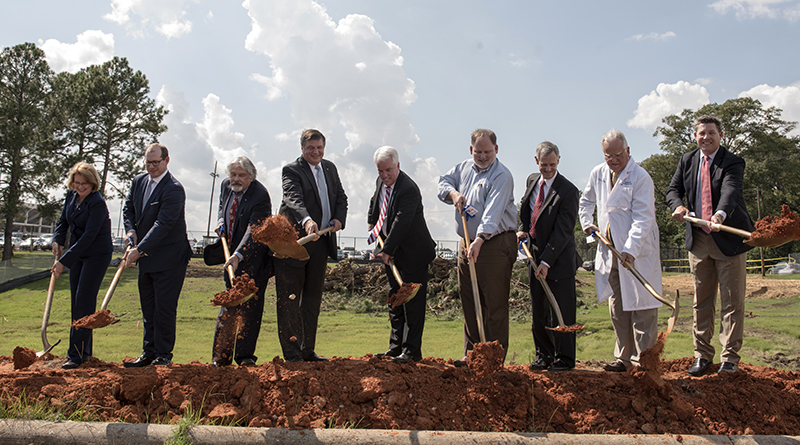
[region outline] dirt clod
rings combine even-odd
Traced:
[[[244,298],[257,292],[258,290],[255,284],[255,281],[245,273],[240,276],[234,277],[233,282],[233,287],[224,291],[215,294],[214,298],[210,302],[216,306],[222,306],[244,299]]]
[[[800,239],[800,219],[797,214],[791,211],[788,205],[784,204],[782,207],[780,216],[774,218],[770,216],[766,216],[755,223],[756,231],[752,233],[751,240],[755,240],[767,238],[788,238],[796,240]]]
[[[252,238],[256,241],[266,245],[275,242],[293,242],[297,240],[297,233],[285,216],[279,214],[266,218],[259,224],[253,226],[251,230]]]
[[[13,361],[14,369],[23,369],[28,367],[36,361],[36,352],[30,349],[18,346],[13,350]]]
[[[73,322],[72,326],[76,328],[95,329],[101,328],[112,324],[118,320],[111,315],[109,310],[102,310],[83,317]]]

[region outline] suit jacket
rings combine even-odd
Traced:
[[[53,242],[65,246],[67,230],[71,232],[70,243],[69,247],[58,261],[68,268],[72,267],[75,261],[94,256],[108,254],[113,251],[111,235],[111,223],[106,203],[98,191],[92,192],[78,205],[78,194],[74,191],[67,191],[64,207],[55,228]]]
[[[558,172],[546,196],[536,223],[536,239],[531,252],[539,262],[543,261],[550,265],[548,272],[548,279],[556,280],[567,277],[575,276],[577,268],[581,265],[581,259],[576,252],[574,230],[578,216],[579,190]],[[528,177],[526,189],[520,205],[520,217],[521,225],[519,230],[525,232],[530,243],[530,226],[532,210],[530,199],[535,186],[542,176],[538,173],[533,173]]]
[[[182,263],[187,264],[192,251],[186,235],[185,209],[185,192],[181,183],[167,172],[152,192],[146,204],[142,202],[149,179],[149,173],[137,175],[133,181],[123,211],[126,233],[132,230],[136,232],[138,240],[137,248],[146,255],[138,260],[140,273],[158,272],[171,269]]]
[[[435,243],[430,234],[424,216],[421,194],[417,184],[401,170],[392,189],[383,227],[387,233],[382,251],[394,257],[396,265],[401,268],[410,269],[415,269],[428,264],[435,258]],[[382,181],[378,178],[375,192],[370,202],[368,218],[368,224],[376,224],[380,216]]]
[[[747,210],[742,191],[745,162],[742,158],[733,154],[721,145],[710,166],[713,211],[723,210],[727,215],[723,224],[751,232],[755,230]],[[699,148],[681,156],[678,166],[669,186],[666,198],[668,204],[673,211],[682,204],[691,212],[699,213],[695,203],[698,186],[697,181],[702,152]],[[741,236],[721,231],[712,233],[712,237],[722,253],[728,256],[738,255],[753,247],[746,244]],[[687,222],[685,247],[689,251],[692,247],[692,233],[691,224]]]
[[[304,218],[311,217],[317,224],[321,224],[322,212],[321,203],[316,182],[308,163],[304,158],[300,157],[295,161],[284,166],[282,170],[282,179],[283,199],[279,212],[287,218],[290,223],[294,224],[298,233],[306,234],[301,224]],[[331,219],[338,219],[344,229],[347,215],[347,198],[341,183],[336,166],[324,158],[321,163],[326,180]],[[323,239],[327,238],[328,255],[331,259],[338,260],[336,234],[329,233]]]
[[[253,180],[240,199],[238,204],[233,227],[228,227],[228,217],[227,213],[233,196],[229,177],[222,180],[218,217],[225,222],[226,230],[231,232],[231,255],[237,252],[241,254],[243,258],[235,273],[237,277],[245,273],[255,280],[258,287],[272,275],[272,258],[268,247],[252,239],[251,232],[252,225],[258,224],[271,215],[271,200],[267,190],[258,180]],[[226,283],[230,285],[228,273],[224,275]]]

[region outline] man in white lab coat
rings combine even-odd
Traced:
[[[615,352],[616,361],[603,365],[606,371],[623,372],[638,364],[642,353],[653,346],[658,338],[657,311],[661,305],[626,267],[634,266],[660,294],[662,287],[658,228],[656,222],[653,180],[645,170],[633,161],[624,133],[613,129],[603,136],[601,144],[606,162],[593,169],[579,204],[579,216],[582,228],[587,235],[597,231],[608,238],[622,255],[622,268],[608,247],[599,242],[595,262],[595,278],[598,300],[602,302],[608,299],[611,318],[616,337]],[[597,208],[597,226],[593,221],[593,211]]]

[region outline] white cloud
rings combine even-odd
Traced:
[[[683,81],[672,84],[660,83],[655,90],[639,99],[637,108],[634,113],[634,117],[627,121],[627,126],[648,129],[653,129],[661,123],[661,119],[669,115],[679,113],[686,108],[696,109],[709,103],[709,94],[704,86]]]
[[[728,13],[728,11],[734,11],[737,19],[742,20],[760,18],[762,17],[771,19],[784,18],[790,21],[796,21],[800,16],[800,3],[796,0],[720,0],[708,6],[716,12],[723,15]]]
[[[663,41],[667,41],[677,36],[673,31],[669,31],[661,34],[654,32],[647,34],[637,34],[630,37],[626,40],[641,41],[648,40]]]
[[[401,160],[418,141],[407,108],[417,100],[414,82],[405,75],[400,46],[383,39],[374,26],[374,21],[365,15],[351,14],[336,22],[330,17],[322,6],[312,0],[245,0],[243,4],[251,19],[251,30],[244,45],[247,49],[268,57],[271,75],[253,74],[250,78],[266,86],[266,99],[288,98],[292,117],[300,128],[319,128],[328,138],[327,158],[336,161],[349,201],[347,232],[349,236],[361,236],[366,230],[366,212],[374,187],[376,172],[372,158],[375,148],[385,145],[394,146],[401,152]],[[280,141],[298,141],[299,135],[296,131],[275,136]],[[348,146],[343,150],[330,141],[345,139]],[[435,193],[425,198],[435,200]]]
[[[776,86],[773,87],[766,84],[761,84],[739,94],[739,97],[751,97],[760,101],[766,107],[770,107],[774,106],[783,110],[782,119],[796,122],[800,121],[800,87],[796,86],[786,86],[788,87]],[[799,133],[796,128],[795,133]]]
[[[102,17],[107,20],[125,26],[129,33],[139,38],[144,35],[144,30],[152,28],[168,38],[179,37],[190,32],[192,25],[191,21],[185,19],[187,3],[196,3],[198,0],[111,0],[112,11]],[[134,15],[139,16],[138,23],[131,17]]]
[[[48,63],[53,70],[57,72],[67,71],[73,74],[81,69],[92,65],[105,63],[113,58],[115,41],[113,34],[106,34],[99,30],[87,30],[77,36],[77,40],[75,44],[63,43],[54,39],[49,39],[45,41],[39,40],[39,46],[45,52]]]

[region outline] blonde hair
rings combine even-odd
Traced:
[[[74,165],[69,174],[66,185],[69,190],[74,190],[74,177],[77,173],[83,176],[86,181],[92,185],[92,192],[97,191],[99,188],[100,180],[97,171],[93,165],[85,162],[79,162]]]

